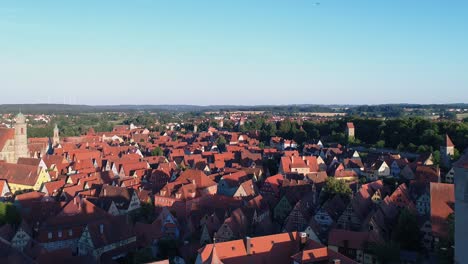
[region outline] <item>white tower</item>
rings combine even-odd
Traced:
[[[59,132],[59,130],[57,124],[56,124],[53,131],[53,145],[56,146],[60,143]]]
[[[20,157],[29,157],[28,152],[27,129],[27,125],[25,116],[21,113],[19,113],[16,118],[15,130],[14,143],[15,154],[15,158],[16,162]]]
[[[443,165],[448,168],[450,167],[451,159],[454,155],[455,151],[454,145],[447,133],[446,135],[445,143],[444,145],[440,147],[441,161],[442,165]]]

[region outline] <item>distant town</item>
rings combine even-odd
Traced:
[[[453,263],[456,252],[465,250],[468,242],[468,124],[468,104],[446,105],[319,106],[315,105],[271,106],[110,106],[104,107],[53,105],[0,105],[0,263],[175,263],[180,264],[301,263]]]

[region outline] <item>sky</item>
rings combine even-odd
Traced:
[[[163,0],[69,0],[1,0],[0,5],[0,104],[17,103],[62,103],[99,105],[132,104],[252,105],[259,104],[374,104],[397,103],[468,103],[468,0],[437,1],[427,0],[353,0]]]

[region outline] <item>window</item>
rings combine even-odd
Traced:
[[[62,231],[58,231],[58,237],[61,238],[62,236]]]
[[[71,236],[73,235],[73,232],[71,228],[68,232],[68,235]]]
[[[51,239],[52,237],[52,232],[48,232],[48,239]]]

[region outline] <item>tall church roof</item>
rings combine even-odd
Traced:
[[[454,147],[454,145],[452,141],[448,135],[447,133],[446,136],[446,147]]]

